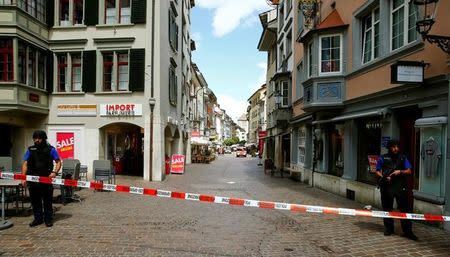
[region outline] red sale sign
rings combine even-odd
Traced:
[[[56,135],[56,148],[61,159],[74,158],[74,133],[72,132],[57,132]]]
[[[183,174],[184,172],[185,155],[173,154],[171,158],[171,167],[170,169],[171,173],[179,174]]]

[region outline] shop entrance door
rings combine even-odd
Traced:
[[[0,156],[9,157],[11,157],[11,150],[12,146],[11,135],[11,127],[7,125],[0,124]]]
[[[405,154],[412,165],[414,174],[414,189],[418,189],[419,182],[419,178],[420,150],[420,133],[418,129],[416,133],[414,125],[416,120],[422,116],[422,113],[420,109],[416,107],[411,107],[396,111],[399,127],[399,142],[401,151]]]

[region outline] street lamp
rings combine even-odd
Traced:
[[[437,4],[439,0],[414,0],[413,2],[419,9],[417,12],[418,19],[416,23],[416,29],[421,35],[423,39],[433,44],[437,44],[442,50],[449,54],[450,54],[450,36],[432,35],[428,34],[432,27],[435,22],[435,20],[437,9]],[[419,21],[419,15],[422,15],[421,19]]]

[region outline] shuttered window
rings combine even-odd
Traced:
[[[144,91],[145,75],[145,49],[130,49],[129,75],[129,90],[132,91],[138,92],[140,91]]]

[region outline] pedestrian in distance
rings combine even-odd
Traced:
[[[40,130],[36,130],[33,134],[34,145],[30,146],[27,150],[23,159],[22,170],[22,175],[30,175],[47,177],[52,178],[56,177],[61,167],[61,161],[56,149],[47,142],[47,136],[45,131]],[[23,181],[23,186],[28,186],[30,194],[31,203],[33,211],[34,219],[29,225],[30,227],[34,227],[44,223],[48,227],[53,227],[53,209],[52,205],[53,195],[53,185],[49,184],[34,182],[29,182]],[[53,162],[55,162],[55,168]]]
[[[376,175],[380,178],[379,185],[383,210],[389,212],[393,210],[393,203],[395,198],[400,212],[407,213],[412,212],[412,204],[408,198],[411,193],[412,188],[408,187],[408,180],[412,175],[411,164],[407,158],[400,152],[399,143],[397,140],[390,140],[388,143],[388,153],[383,155],[378,159],[376,169]],[[401,224],[403,236],[412,240],[418,240],[417,236],[412,231],[412,221],[407,219],[402,219]],[[384,218],[383,220],[385,229],[384,234],[385,236],[389,236],[394,233],[394,220],[391,218]]]

